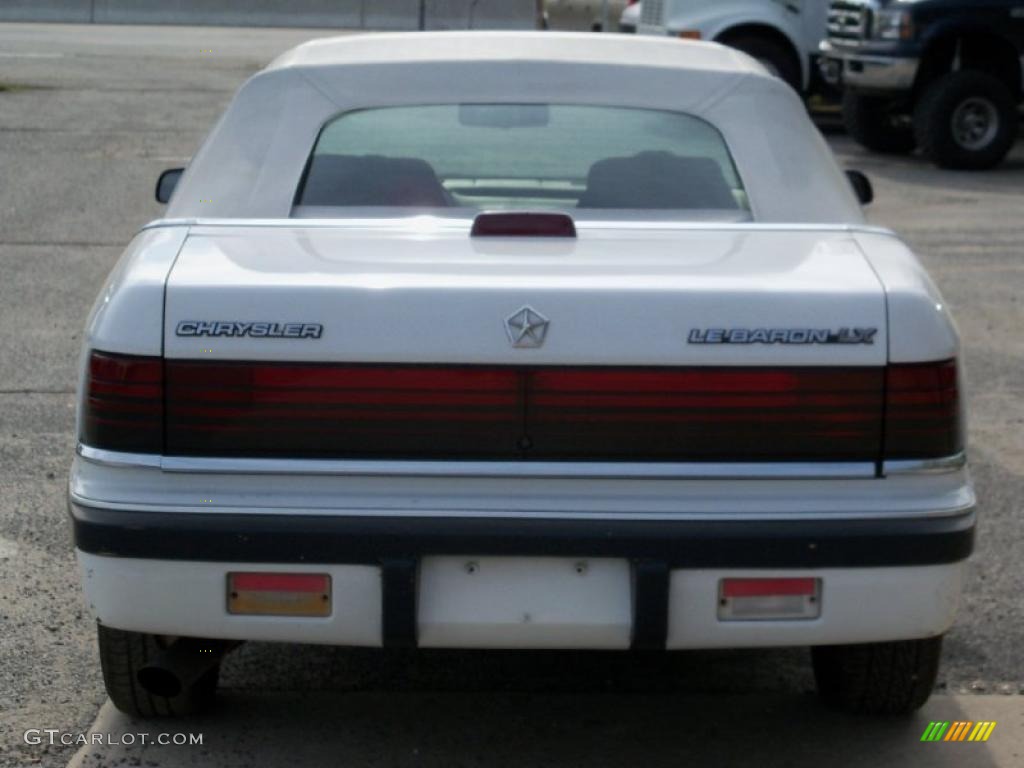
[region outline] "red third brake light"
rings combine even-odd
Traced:
[[[573,219],[568,214],[543,212],[536,213],[524,212],[508,212],[488,213],[484,212],[475,217],[471,232],[471,237],[556,237],[575,238],[577,234]]]

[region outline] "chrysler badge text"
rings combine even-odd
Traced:
[[[319,339],[322,334],[323,328],[321,324],[315,323],[287,322],[283,323],[271,322],[207,321],[186,321],[178,322],[175,333],[180,337],[233,337]]]

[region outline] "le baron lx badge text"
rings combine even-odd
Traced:
[[[842,327],[835,329],[797,328],[694,328],[690,330],[687,341],[692,344],[873,344],[878,328]]]

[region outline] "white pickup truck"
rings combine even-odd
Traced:
[[[828,0],[644,0],[640,4],[627,7],[620,22],[620,28],[627,32],[630,28],[640,33],[716,41],[741,50],[757,59],[773,74],[780,77],[801,93],[810,91],[818,79],[819,44],[826,35]]]
[[[157,195],[170,201],[169,217],[142,228],[109,278],[89,319],[83,351],[77,453],[70,472],[70,508],[85,594],[96,617],[105,682],[115,706],[140,717],[188,713],[210,704],[222,655],[244,640],[426,648],[685,649],[809,645],[822,697],[847,710],[895,714],[921,706],[935,681],[942,636],[955,618],[963,562],[972,550],[975,499],[965,462],[958,337],[945,304],[912,252],[891,232],[865,224],[857,197],[793,91],[744,55],[721,45],[629,36],[507,32],[361,36],[310,42],[284,55],[244,85],[183,174],[164,174]]]

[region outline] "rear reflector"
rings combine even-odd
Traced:
[[[886,374],[886,409],[884,458],[889,459],[937,458],[953,455],[963,450],[964,442],[956,361],[949,360],[936,363],[889,365]]]
[[[820,616],[821,604],[821,580],[816,578],[734,578],[721,580],[719,584],[718,618],[723,621],[754,620],[811,619]]]
[[[577,235],[573,219],[569,215],[558,213],[547,213],[512,212],[508,213],[481,213],[475,218],[471,232],[471,237],[560,237],[573,238]]]
[[[301,616],[322,617],[331,615],[331,579],[327,574],[257,572],[228,573],[227,598],[228,612],[233,614]]]
[[[116,355],[93,351],[90,357],[86,378],[81,424],[81,441],[90,446],[112,450],[145,453],[161,453],[163,445],[163,360],[159,357]]]

